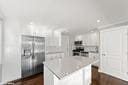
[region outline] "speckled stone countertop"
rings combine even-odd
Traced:
[[[60,79],[61,79],[69,75],[70,74],[71,74],[76,71],[77,71],[89,65],[99,62],[99,60],[97,59],[95,59],[87,57],[73,56],[69,57],[71,56],[62,58],[49,61],[43,62],[45,66],[46,67],[55,75]]]

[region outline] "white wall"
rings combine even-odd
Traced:
[[[9,19],[6,19],[4,23],[5,23],[4,26],[4,40],[3,45],[4,43],[3,52],[3,65],[2,72],[3,70],[2,77],[3,77],[2,80],[4,82],[10,81],[21,78],[21,35],[24,34],[29,35],[33,35],[34,32],[34,35],[39,36],[45,37],[49,35],[49,30],[50,30],[47,26],[35,25],[31,27],[32,26],[28,25],[22,23],[16,19],[12,19],[8,18]]]
[[[2,77],[2,81],[4,82],[14,80],[21,77],[21,33],[20,24],[17,20],[13,20],[9,19],[5,21],[4,28],[4,41],[3,56],[4,56],[3,59],[3,65],[2,72],[3,70]]]

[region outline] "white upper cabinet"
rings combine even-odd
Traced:
[[[22,34],[27,35],[38,36],[45,37],[46,41],[46,46],[61,46],[61,32],[57,30],[52,30],[52,28],[47,27],[49,26],[44,26],[32,24],[28,24],[30,25],[24,25],[22,28]]]
[[[106,73],[115,77],[120,78],[124,80],[128,81],[128,56],[127,58],[128,54],[127,55],[128,49],[127,51],[128,47],[128,34],[127,36],[128,31],[127,29],[128,27],[118,27],[120,28],[115,28],[103,30],[100,33],[100,50],[101,48],[100,54],[101,68],[101,72]]]
[[[34,24],[26,24],[28,25],[23,25],[22,28],[22,34],[26,35],[37,36],[46,37],[47,33],[48,31],[49,33],[49,30],[47,26],[43,26]]]
[[[51,30],[51,32],[50,30],[46,37],[46,46],[61,46],[61,32],[54,30],[55,31]]]
[[[53,46],[61,46],[61,32],[60,32],[56,30],[54,31],[53,32]]]
[[[82,37],[83,45],[88,46],[99,46],[99,32],[91,32],[93,33],[89,33],[82,35]]]

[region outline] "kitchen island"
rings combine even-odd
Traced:
[[[53,60],[44,62],[44,85],[90,85],[91,83],[91,65],[99,61],[96,59],[85,57],[75,56],[71,56],[73,57],[67,57]]]

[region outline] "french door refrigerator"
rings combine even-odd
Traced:
[[[29,76],[43,72],[43,62],[45,59],[45,39],[44,37],[32,36],[26,35],[22,35],[22,49],[21,60],[22,74],[22,78],[29,77]]]

